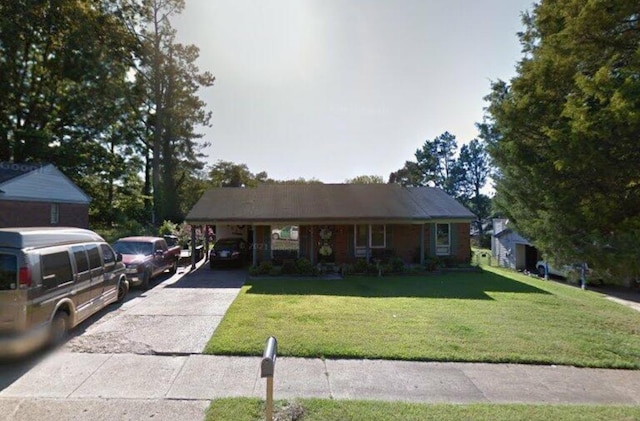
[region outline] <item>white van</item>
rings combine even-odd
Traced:
[[[42,228],[12,228],[0,229],[0,356],[13,356],[29,352],[43,344],[60,342],[68,330],[111,303],[124,300],[129,288],[124,265],[121,260],[103,238],[88,229],[46,227]]]

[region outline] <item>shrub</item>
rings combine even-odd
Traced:
[[[363,259],[358,259],[355,264],[354,267],[355,273],[367,273],[368,271],[368,263]]]
[[[297,272],[298,273],[302,275],[314,275],[316,271],[316,269],[309,259],[305,258],[301,258],[296,261],[295,265]]]
[[[257,269],[258,269],[258,274],[262,275],[266,275],[270,274],[270,273],[273,268],[273,263],[270,261],[261,261],[259,265]]]
[[[168,235],[175,235],[178,231],[178,225],[168,220],[165,220],[161,225],[158,230],[158,234],[159,236]]]
[[[256,276],[260,275],[260,271],[258,267],[259,266],[253,265],[249,268],[249,275],[252,276]]]
[[[390,266],[390,271],[394,273],[400,273],[404,271],[405,270],[404,261],[401,259],[397,257],[392,257],[389,261],[388,265]]]
[[[298,270],[296,264],[293,260],[287,259],[285,261],[284,259],[280,272],[283,274],[295,274]]]
[[[352,264],[344,264],[341,269],[342,271],[342,276],[351,275],[355,273],[355,266]]]

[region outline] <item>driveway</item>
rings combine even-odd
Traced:
[[[75,328],[66,344],[57,352],[36,354],[17,362],[0,362],[0,415],[0,419],[17,420],[47,419],[72,420],[88,419],[101,420],[118,419],[201,420],[209,400],[165,400],[165,383],[174,381],[188,355],[201,354],[207,342],[238,293],[246,278],[246,270],[212,270],[205,264],[193,272],[187,273],[188,267],[183,267],[173,276],[166,275],[152,281],[150,290],[132,289],[125,302],[118,306],[110,306],[90,318]]]
[[[86,325],[76,336],[67,342],[64,349],[72,352],[95,353],[121,353],[171,355],[185,355],[201,353],[211,335],[220,322],[226,311],[237,295],[246,277],[246,272],[242,270],[211,270],[205,264],[194,272],[184,275],[184,268],[172,277],[162,280],[154,287],[144,292],[133,290],[134,295],[117,309],[113,309],[98,320]]]

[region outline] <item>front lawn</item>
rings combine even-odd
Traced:
[[[275,279],[251,281],[245,285],[206,347],[206,354],[261,355],[266,338],[272,334],[278,339],[278,355],[306,357],[349,358],[374,358],[408,360],[496,362],[558,364],[593,367],[640,368],[640,313],[606,300],[599,294],[494,268],[487,268],[484,273],[453,273],[432,276],[354,277],[341,280],[291,280]]]
[[[444,421],[453,420],[495,421],[578,420],[582,421],[635,420],[640,419],[640,408],[624,406],[558,405],[501,405],[491,404],[449,405],[443,404],[433,405],[395,402],[345,401],[310,399],[304,399],[292,402],[278,401],[274,414],[280,419],[303,421],[357,421],[433,420]],[[264,402],[255,398],[229,398],[212,401],[206,416],[206,421],[256,421],[264,418]]]

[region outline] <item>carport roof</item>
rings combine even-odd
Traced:
[[[404,187],[397,184],[268,184],[252,188],[235,188],[223,187],[211,189],[205,192],[186,217],[187,222],[193,224],[214,224],[218,223],[239,224],[252,224],[280,222],[315,223],[333,223],[358,221],[381,222],[411,222],[416,223],[437,220],[449,220],[472,221],[476,216],[451,197],[439,189],[427,187]]]

